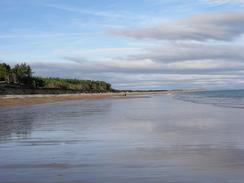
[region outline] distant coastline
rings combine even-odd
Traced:
[[[13,67],[5,63],[0,63],[0,107],[16,106],[21,105],[28,105],[46,103],[69,100],[96,99],[113,96],[141,95],[150,94],[160,94],[180,92],[191,92],[197,90],[186,90],[182,89],[174,90],[121,90],[113,89],[110,83],[104,81],[84,80],[72,79],[56,78],[48,77],[50,78],[38,77],[32,76],[32,70],[30,66],[24,63],[17,64]]]

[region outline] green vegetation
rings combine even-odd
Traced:
[[[12,69],[8,64],[4,63],[0,63],[0,80],[1,82],[12,83],[20,84],[25,85],[31,85],[32,71],[29,65],[25,64],[26,63],[16,64]]]
[[[76,90],[82,92],[104,92],[111,91],[112,89],[110,84],[103,81],[82,80],[72,79],[51,78],[35,77],[32,76],[32,70],[30,66],[24,63],[18,64],[11,68],[8,64],[4,63],[0,63],[0,82],[3,83],[19,85],[23,87],[38,89],[55,89],[72,90]]]
[[[103,81],[82,80],[72,79],[51,78],[44,78],[38,77],[34,77],[32,78],[33,84],[34,86],[38,88],[53,88],[66,89],[79,90],[84,92],[88,91],[97,92],[104,92],[109,91],[111,90],[111,86],[110,84]]]
[[[4,63],[0,63],[0,81],[5,81],[9,83],[10,81],[11,71],[11,67],[8,65]]]

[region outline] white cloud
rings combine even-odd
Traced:
[[[158,62],[149,59],[133,60],[108,60],[94,61],[84,60],[77,58],[66,58],[70,61],[61,63],[60,62],[54,63],[31,63],[34,69],[45,71],[46,69],[46,72],[51,71],[50,74],[54,74],[53,75],[62,73],[64,75],[71,76],[74,74],[80,77],[86,74],[89,75],[96,74],[98,73],[102,75],[103,74],[123,73],[128,74],[132,73],[139,74],[172,74],[176,73],[187,74],[199,74],[210,73],[213,75],[224,72],[230,71],[234,72],[230,75],[236,74],[241,76],[242,74],[237,72],[244,70],[244,63],[240,61],[233,61],[229,62],[228,60],[188,60],[168,63]],[[64,73],[64,69],[66,72]]]
[[[170,62],[190,60],[230,60],[228,61],[234,60],[238,60],[243,61],[244,59],[244,52],[241,50],[244,50],[244,46],[243,45],[231,43],[232,44],[200,43],[170,43],[172,44],[167,44],[149,49],[147,49],[145,53],[141,54],[135,54],[130,56],[133,58],[139,59],[144,58],[148,58],[161,62]]]
[[[241,80],[242,82],[244,78],[237,75],[226,75],[218,74],[220,75],[196,74],[132,74],[118,73],[109,74],[111,78],[112,76],[111,82],[115,84],[113,85],[117,88],[129,88],[133,89],[144,88],[161,88],[167,89],[168,87],[172,88],[178,88],[183,87],[181,88],[190,87],[204,88],[215,87],[221,87],[232,84],[240,84]]]
[[[212,3],[217,5],[230,4],[244,4],[244,0],[202,0],[207,3]]]
[[[140,54],[145,53],[145,50],[143,48],[135,47],[113,47],[111,48],[104,48],[86,49],[76,49],[75,51],[74,47],[72,50],[62,49],[55,50],[55,54],[56,54],[63,57],[64,55],[69,56],[71,55],[77,57],[89,57],[94,56],[98,57],[105,56],[109,57],[114,56],[123,56],[133,54]]]
[[[103,11],[98,11],[83,9],[76,7],[70,6],[59,4],[44,4],[44,6],[60,10],[76,13],[85,14],[92,16],[104,17],[109,18],[122,18],[126,17],[124,15],[113,12]]]
[[[19,38],[42,38],[59,37],[74,37],[87,35],[87,33],[81,33],[77,32],[71,33],[65,33],[59,32],[61,33],[44,32],[46,33],[30,33],[30,34],[28,33],[24,34],[20,33],[10,34],[4,34],[0,35],[0,39],[9,39],[14,38],[12,39]]]
[[[215,12],[213,13],[208,13],[191,16],[171,23],[171,24],[167,23],[163,23],[159,25],[137,28],[112,29],[108,30],[108,33],[112,35],[122,36],[135,38],[139,39],[143,39],[147,38],[159,40],[196,40],[200,41],[213,40],[224,40],[226,41],[231,40],[240,36],[244,33],[244,27],[242,26],[244,23],[244,12]]]

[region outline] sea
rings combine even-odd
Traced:
[[[196,103],[204,104],[208,104],[217,106],[221,107],[240,108],[244,109],[244,90],[216,90],[214,91],[203,91],[195,92],[179,93],[175,95],[175,98],[181,100]]]

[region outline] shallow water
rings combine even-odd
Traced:
[[[177,99],[185,101],[189,101],[194,103],[207,104],[223,107],[232,108],[240,108],[244,109],[244,90],[221,90],[219,91],[215,90],[217,91],[204,91],[196,92],[180,93],[176,94],[175,97]]]
[[[7,183],[13,182],[26,183],[61,182],[78,183],[150,183],[244,183],[244,110],[236,108],[226,108],[209,105],[191,103],[174,99],[172,95],[153,95],[144,97],[116,97],[99,100],[91,100],[71,101],[39,105],[0,109],[0,183]]]

